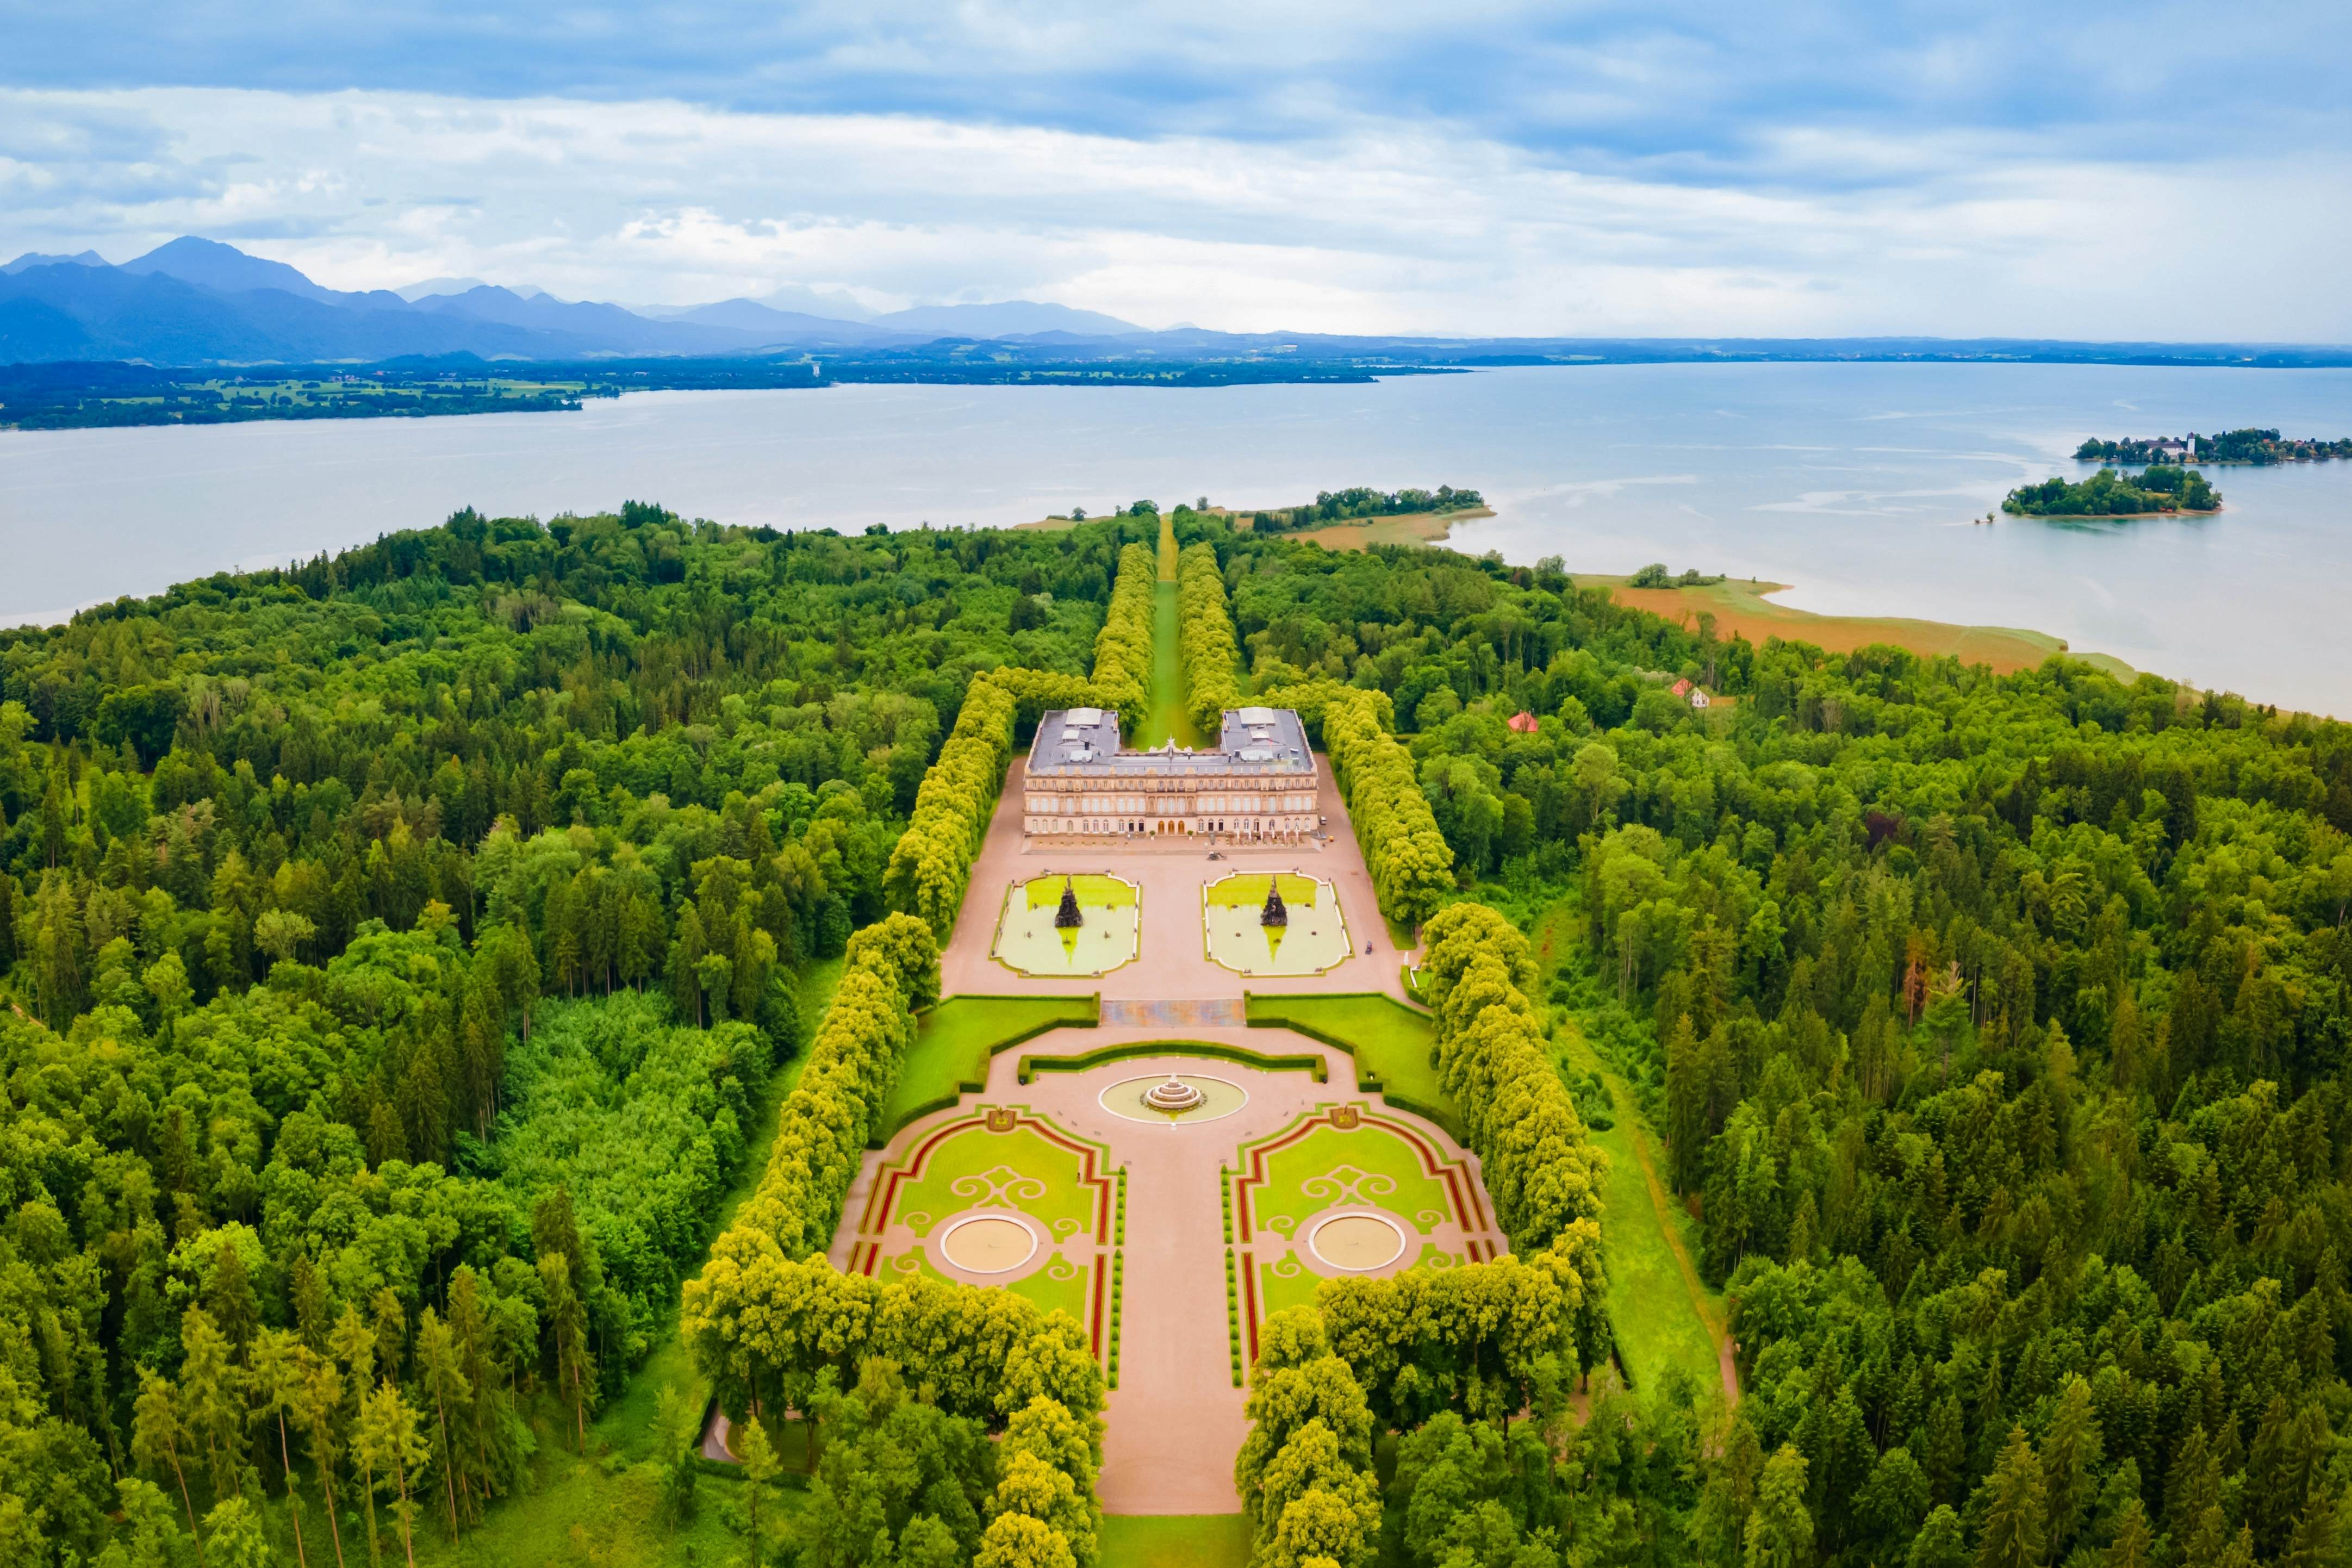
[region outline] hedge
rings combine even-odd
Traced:
[[[1155,585],[1158,578],[1157,552],[1143,543],[1130,543],[1123,549],[1106,620],[1097,640],[1092,681],[1106,706],[1118,709],[1123,728],[1130,734],[1140,728],[1148,710],[1154,659]]]
[[[1319,733],[1364,854],[1382,912],[1391,922],[1418,927],[1454,889],[1454,854],[1438,827],[1419,783],[1412,754],[1388,732],[1392,712],[1387,694],[1325,680],[1264,694],[1264,703],[1295,708]]]
[[[1081,677],[1021,668],[988,670],[971,680],[954,728],[919,786],[908,826],[893,847],[884,878],[884,894],[892,908],[924,919],[941,943],[950,937],[1003,783],[1020,721],[1033,721],[1046,709],[1093,704],[1100,699],[1095,687]]]
[[[1178,583],[1180,650],[1188,717],[1202,735],[1217,734],[1223,712],[1241,704],[1238,679],[1239,651],[1222,573],[1213,546],[1202,542],[1184,549],[1180,558]]]
[[[713,1250],[724,1248],[738,1233],[762,1237],[790,1258],[821,1250],[830,1243],[843,1201],[884,1110],[914,1030],[913,1012],[938,1000],[938,946],[929,925],[904,913],[894,913],[851,937],[838,989],[811,1045],[803,1075],[780,1109],[778,1132],[761,1180]]]
[[[1102,1047],[1080,1054],[1046,1057],[1024,1056],[1017,1064],[1017,1083],[1027,1087],[1039,1072],[1082,1072],[1114,1061],[1146,1057],[1177,1055],[1222,1060],[1262,1071],[1307,1071],[1317,1084],[1328,1080],[1328,1065],[1321,1056],[1311,1053],[1268,1055],[1241,1047],[1214,1042],[1159,1040]]]
[[[1477,1153],[1499,1225],[1520,1255],[1555,1254],[1584,1283],[1575,1310],[1580,1353],[1588,1366],[1598,1364],[1609,1349],[1600,1247],[1601,1186],[1608,1158],[1587,1142],[1584,1125],[1544,1046],[1542,1026],[1525,994],[1538,973],[1525,937],[1493,909],[1467,901],[1449,906],[1428,922],[1422,986],[1436,1004],[1437,1031],[1434,1062],[1444,1089],[1461,1110],[1467,1145]]]

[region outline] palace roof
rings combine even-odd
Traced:
[[[1095,708],[1052,710],[1042,715],[1029,758],[1027,775],[1143,778],[1250,775],[1314,775],[1316,765],[1299,715],[1287,709],[1245,707],[1223,712],[1216,748],[1185,749],[1170,744],[1145,752],[1122,749],[1117,712]]]

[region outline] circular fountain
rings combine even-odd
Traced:
[[[1240,1085],[1224,1079],[1170,1070],[1116,1081],[1102,1090],[1098,1100],[1105,1110],[1125,1120],[1171,1126],[1219,1120],[1242,1109],[1250,1098]]]
[[[1153,1110],[1168,1113],[1179,1113],[1199,1107],[1207,1098],[1202,1089],[1171,1074],[1166,1080],[1146,1090],[1142,1097],[1144,1104]]]

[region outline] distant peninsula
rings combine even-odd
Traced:
[[[2352,439],[2283,439],[2280,429],[2248,427],[2204,437],[2193,432],[2182,437],[2086,438],[2074,453],[2075,460],[2121,464],[2234,464],[2253,466],[2352,458]]]
[[[2209,514],[2220,510],[2222,496],[2200,474],[2178,465],[2157,464],[2136,475],[2104,468],[2086,480],[2071,481],[2058,477],[2011,490],[2002,504],[2003,511],[2019,516],[2123,519],[2186,514]]]

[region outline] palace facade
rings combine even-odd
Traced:
[[[1048,711],[1042,717],[1025,769],[1024,832],[1040,837],[1134,837],[1168,835],[1212,835],[1257,842],[1297,843],[1318,829],[1318,767],[1297,714],[1290,710],[1247,707],[1224,711],[1216,749],[1180,749],[1172,742],[1150,752],[1122,749],[1117,712],[1094,708]]]

